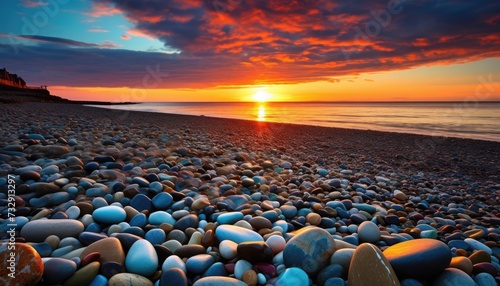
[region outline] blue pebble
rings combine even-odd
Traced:
[[[145,239],[149,241],[150,243],[154,245],[157,244],[163,244],[161,243],[165,242],[166,236],[165,232],[161,229],[160,228],[156,228],[148,231],[145,235]]]
[[[108,282],[108,279],[104,276],[100,274],[98,274],[89,285],[90,286],[107,286]]]
[[[212,264],[204,274],[203,276],[205,277],[210,276],[227,276],[227,271],[226,271],[223,263],[221,262],[217,262],[213,264]]]
[[[161,210],[166,210],[171,205],[173,201],[173,197],[168,193],[163,192],[154,196],[152,200],[152,203],[156,209]]]
[[[147,218],[145,214],[141,213],[140,213],[136,215],[130,220],[130,226],[144,227],[147,223]]]

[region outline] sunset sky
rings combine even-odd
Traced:
[[[112,101],[251,101],[265,93],[273,101],[347,101],[500,100],[500,2],[488,0],[337,1],[315,0],[308,1],[272,0],[151,0],[135,1],[113,0],[24,0],[20,1],[3,1],[0,13],[0,66],[20,75],[31,85],[48,85],[51,93],[70,99]]]

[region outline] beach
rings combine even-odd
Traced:
[[[3,285],[89,285],[119,285],[125,281],[137,281],[135,285],[166,285],[170,281],[186,285],[317,285],[367,285],[375,281],[381,285],[448,285],[494,285],[500,282],[500,177],[500,142],[409,134],[192,116],[103,109],[73,104],[24,103],[20,104],[1,104],[0,169],[1,204],[0,239],[7,243],[11,237],[9,224],[14,224],[17,249],[25,251],[34,258],[24,262],[30,270],[11,281],[2,263]],[[10,255],[6,249],[0,249],[3,264]]]

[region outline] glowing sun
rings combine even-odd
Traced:
[[[272,97],[271,94],[270,94],[265,91],[263,91],[261,90],[254,94],[253,97],[254,101],[259,102],[266,102]]]

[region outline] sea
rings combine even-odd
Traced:
[[[466,102],[267,102],[263,103],[253,102],[147,102],[134,104],[114,105],[91,105],[97,107],[126,110],[214,117],[251,120],[263,122],[275,122],[355,129],[370,130],[465,138],[495,141],[500,142],[500,102],[480,102],[468,101]]]

